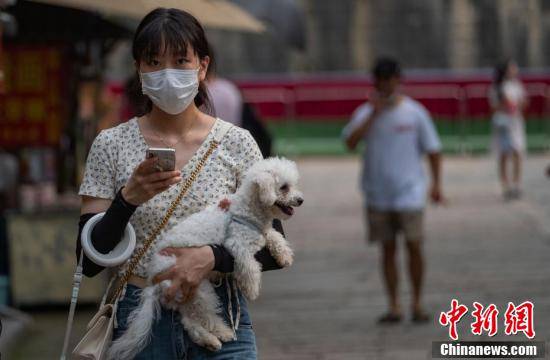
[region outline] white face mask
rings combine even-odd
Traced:
[[[174,115],[181,113],[191,104],[198,92],[199,83],[198,78],[198,73],[199,69],[168,69],[145,73],[140,72],[142,88],[142,92],[148,96],[156,106],[165,112]]]

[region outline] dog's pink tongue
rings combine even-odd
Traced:
[[[286,211],[288,215],[293,215],[294,212],[294,208],[290,207],[286,207]]]

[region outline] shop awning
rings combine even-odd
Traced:
[[[187,11],[196,16],[201,23],[207,27],[258,33],[264,31],[264,26],[262,23],[240,7],[225,0],[26,0],[30,1],[97,12],[109,16],[119,16],[140,19],[146,14],[153,9],[159,7],[179,8]]]

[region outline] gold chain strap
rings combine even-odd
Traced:
[[[128,267],[121,280],[109,303],[111,303],[120,296],[122,290],[129,279],[132,275],[136,267],[143,256],[148,250],[157,236],[166,225],[169,219],[172,215],[180,201],[187,192],[198,176],[205,164],[208,158],[218,146],[219,142],[212,140],[208,149],[186,180],[180,192],[169,208],[166,214],[160,223],[146,240],[143,246],[139,249],[137,251],[130,261]]]

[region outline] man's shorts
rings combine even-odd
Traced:
[[[423,210],[383,211],[369,208],[365,211],[366,223],[369,229],[368,234],[369,242],[376,242],[385,243],[395,241],[399,233],[402,233],[407,242],[421,242],[424,236],[423,221]]]

